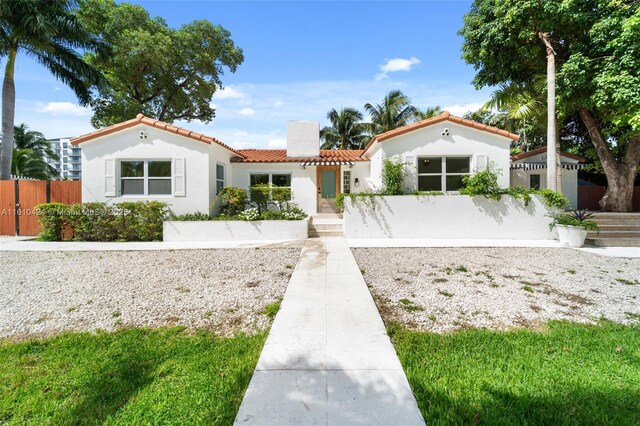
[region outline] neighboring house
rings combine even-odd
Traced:
[[[81,170],[81,149],[77,146],[73,146],[70,142],[70,138],[49,139],[50,145],[59,158],[59,160],[47,159],[47,163],[56,169],[60,178],[63,179],[79,180],[82,176]]]
[[[383,159],[396,158],[405,163],[407,172],[406,187],[407,192],[424,191],[456,192],[461,186],[463,177],[490,165],[500,171],[499,184],[505,187],[509,185],[510,145],[518,136],[502,130],[453,116],[446,112],[438,116],[375,136],[364,150],[320,150],[318,122],[294,121],[288,123],[287,148],[279,150],[265,149],[233,149],[215,138],[157,121],[140,114],[134,119],[72,139],[71,144],[82,147],[83,201],[116,201],[154,199],[168,202],[175,213],[213,212],[219,189],[225,186],[234,186],[247,189],[256,184],[268,184],[291,188],[294,202],[310,214],[335,211],[333,201],[339,193],[378,191],[382,185]]]
[[[547,162],[546,147],[536,149],[516,155],[511,157],[511,185],[527,188],[538,189],[547,187],[547,175],[546,177]],[[583,157],[567,153],[561,152],[562,174],[562,191],[567,197],[575,209],[578,205],[578,170],[584,168],[586,159]]]

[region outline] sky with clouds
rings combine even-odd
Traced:
[[[144,7],[154,16],[163,16],[171,26],[176,27],[196,19],[207,19],[230,30],[235,43],[244,50],[245,60],[235,74],[227,73],[221,78],[226,87],[216,93],[211,101],[216,109],[216,118],[210,123],[193,122],[176,124],[217,137],[236,148],[258,147],[283,148],[286,137],[286,122],[290,120],[316,120],[327,125],[326,115],[330,108],[353,107],[363,110],[365,102],[379,103],[389,90],[400,89],[412,99],[414,105],[422,108],[438,105],[457,115],[479,108],[488,98],[491,89],[476,91],[471,84],[475,71],[460,58],[461,37],[456,34],[472,2],[455,0],[441,1],[284,1],[130,1]],[[24,56],[20,56],[17,63],[16,80],[16,123],[26,122],[32,129],[40,130],[49,138],[76,136],[93,130],[90,123],[91,110],[78,105],[73,93],[39,66]]]

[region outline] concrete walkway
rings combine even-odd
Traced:
[[[319,238],[306,241],[282,303],[235,421],[236,424],[265,425],[342,425],[357,424],[380,425],[423,425],[424,422],[398,358],[387,334],[381,318],[345,239],[341,238]]]

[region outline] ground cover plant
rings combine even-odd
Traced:
[[[47,339],[21,342],[0,341],[0,410],[0,424],[232,424],[253,371],[267,334],[263,332],[251,336],[239,334],[229,338],[220,338],[207,331],[187,332],[179,328],[166,329],[127,329],[112,333],[70,333]]]
[[[604,322],[597,325],[586,325],[555,321],[549,323],[544,331],[534,331],[523,329],[505,332],[471,329],[445,335],[407,330],[396,324],[390,324],[389,331],[416,398],[427,424],[515,424],[520,425],[555,424],[601,424],[634,425],[640,423],[640,326],[627,326]]]

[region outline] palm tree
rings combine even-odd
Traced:
[[[326,118],[331,122],[331,126],[325,126],[320,132],[320,137],[323,142],[322,149],[362,149],[370,137],[367,124],[362,122],[363,117],[362,113],[353,108],[342,108],[339,112],[332,108],[328,113]]]
[[[407,125],[415,118],[417,109],[411,105],[410,99],[399,90],[393,90],[386,95],[382,103],[374,105],[367,103],[364,107],[369,114],[372,122],[371,128],[373,133],[382,133]]]
[[[45,180],[50,178],[48,167],[48,165],[44,159],[35,151],[30,149],[14,149],[12,155],[12,168],[11,173],[16,176],[29,178]]]
[[[29,150],[33,151],[33,154],[42,158],[46,166],[46,170],[49,178],[58,176],[57,170],[47,162],[48,159],[53,160],[59,160],[59,156],[52,148],[50,143],[41,132],[34,131],[30,130],[26,124],[23,123],[14,127],[14,150]]]
[[[557,127],[556,104],[556,53],[552,45],[552,40],[550,34],[545,32],[539,32],[538,35],[545,46],[547,54],[547,187],[553,190],[562,191],[562,174],[560,153],[557,149],[558,138]]]
[[[0,57],[7,56],[2,92],[2,127],[3,141],[0,153],[0,179],[9,179],[12,167],[14,142],[15,91],[14,78],[17,53],[24,53],[34,59],[46,68],[58,79],[65,83],[74,91],[82,105],[87,105],[90,97],[90,87],[104,83],[100,72],[85,62],[78,51],[104,53],[105,49],[101,42],[78,22],[73,12],[77,4],[76,0],[14,0],[8,1],[2,0],[0,4]]]
[[[427,107],[426,109],[422,110],[416,108],[415,119],[419,121],[429,119],[441,114],[443,112],[440,106],[438,104],[437,106]]]

